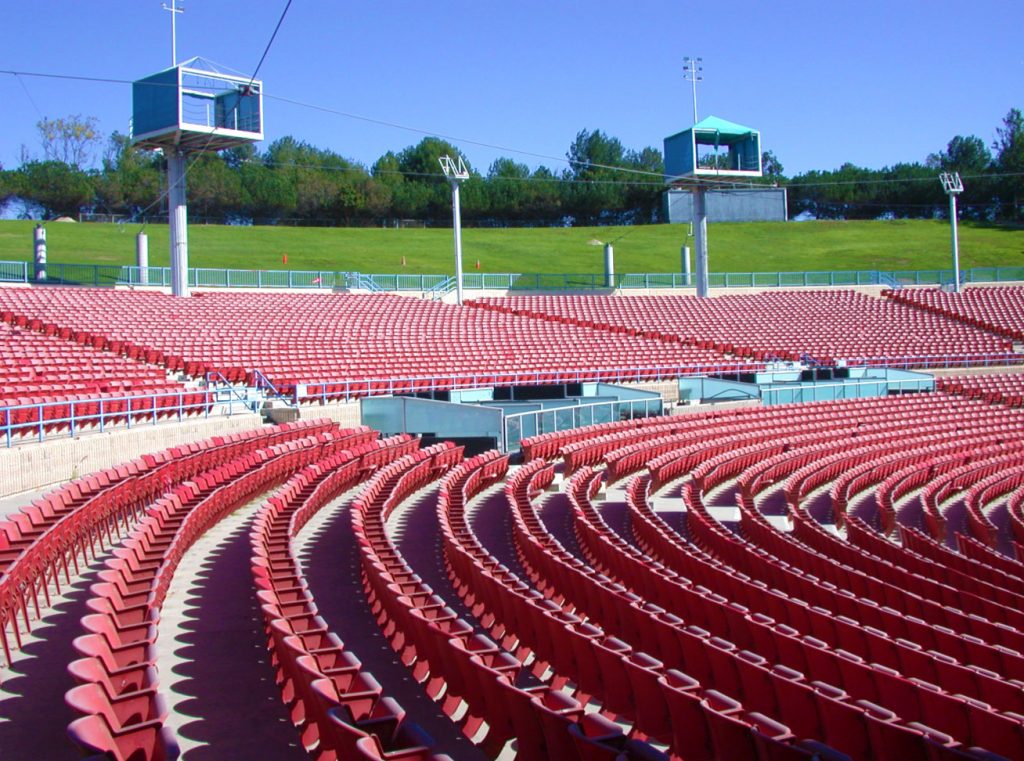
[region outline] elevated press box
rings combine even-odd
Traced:
[[[263,139],[262,82],[218,70],[217,66],[200,58],[193,58],[176,66],[144,78],[133,83],[133,113],[131,131],[133,144],[147,148],[177,149],[183,151],[218,151]]]
[[[712,178],[727,179],[732,177],[749,178],[762,176],[760,136],[758,131],[710,115],[688,129],[666,138],[664,142],[664,150],[666,182],[671,183],[686,179]]]

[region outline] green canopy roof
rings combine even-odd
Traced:
[[[717,137],[714,143],[728,145],[745,139],[756,131],[751,128],[713,116],[708,116],[697,123],[691,129],[696,133],[713,134]]]

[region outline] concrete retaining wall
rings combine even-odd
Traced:
[[[83,475],[131,460],[143,454],[162,450],[183,443],[201,440],[226,433],[255,429],[263,424],[259,414],[238,414],[230,416],[210,418],[86,434],[73,438],[61,438],[39,443],[26,443],[0,450],[0,497],[57,485]]]
[[[359,400],[345,402],[333,402],[325,404],[315,404],[303,405],[299,407],[299,419],[306,420],[324,418],[334,421],[342,427],[353,427],[361,424],[360,407]]]

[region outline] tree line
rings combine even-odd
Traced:
[[[189,157],[187,175],[190,216],[207,220],[246,223],[357,226],[412,219],[427,224],[448,224],[451,216],[451,195],[437,159],[445,155],[464,159],[471,174],[460,189],[464,222],[479,226],[639,224],[663,221],[663,156],[657,148],[630,149],[600,130],[579,131],[566,152],[567,167],[558,171],[542,165],[535,169],[509,158],[499,158],[481,173],[455,146],[431,136],[396,153],[389,150],[369,167],[290,136],[271,142],[263,151],[251,146]],[[770,150],[763,154],[764,183],[788,188],[790,217],[806,212],[819,218],[927,218],[943,215],[948,203],[936,176],[940,172],[960,172],[966,188],[959,203],[965,217],[982,220],[1021,220],[1024,197],[1024,116],[1014,107],[998,127],[991,148],[978,136],[958,136],[923,161],[870,170],[847,163],[834,170],[808,171],[788,178],[780,161]],[[16,199],[48,216],[77,215],[83,210],[128,219],[159,219],[166,211],[166,173],[162,153],[133,148],[128,137],[116,132],[103,141],[93,117],[74,116],[39,121],[42,157],[24,155],[18,168],[0,171],[0,203]]]

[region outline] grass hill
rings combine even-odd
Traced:
[[[897,220],[893,221],[823,221],[799,223],[718,223],[709,226],[710,271],[715,272],[950,268],[949,225],[941,221]],[[356,271],[367,273],[453,273],[451,229],[243,227],[192,225],[189,229],[190,266],[215,268]],[[592,241],[614,242],[616,272],[680,272],[680,246],[689,243],[685,224],[624,227],[504,229],[464,229],[463,234],[464,268],[473,272],[478,261],[483,272],[591,273],[603,270],[602,247]],[[49,262],[134,265],[135,236],[142,228],[139,224],[51,223],[47,225]],[[1024,266],[1024,229],[968,223],[960,226],[961,266]],[[33,222],[0,221],[0,261],[31,261]],[[168,234],[166,225],[148,225],[150,264],[158,267],[168,265]]]

